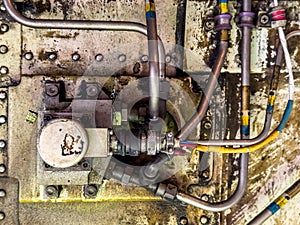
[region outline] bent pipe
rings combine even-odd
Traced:
[[[202,98],[199,104],[197,111],[192,117],[183,127],[180,132],[175,137],[183,142],[196,127],[201,121],[205,115],[206,112],[209,105],[209,102],[212,96],[218,81],[218,78],[222,69],[227,52],[228,48],[228,41],[220,41],[219,50],[218,54],[216,58],[216,62],[212,70],[212,74],[210,76]]]
[[[58,20],[36,19],[31,19],[24,16],[15,8],[12,0],[2,0],[5,6],[7,11],[12,18],[21,24],[28,27],[46,29],[44,28],[51,29],[71,29],[88,30],[92,30],[121,31],[125,31],[136,32],[147,36],[147,27],[141,23],[120,21],[94,21],[64,20]],[[165,50],[162,41],[158,36],[159,65],[159,73],[160,77],[165,77],[166,72],[165,57]]]
[[[231,208],[232,207],[242,198],[246,190],[248,174],[248,154],[242,154],[240,158],[240,163],[239,180],[238,185],[234,193],[227,200],[219,202],[213,203],[204,201],[196,197],[180,192],[176,195],[176,198],[181,201],[194,206],[200,208],[204,210],[215,212],[219,212],[224,211]]]

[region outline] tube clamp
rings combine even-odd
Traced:
[[[230,23],[232,16],[228,13],[224,14],[221,14],[214,17],[215,26],[215,30],[217,31],[222,30],[231,30],[232,28],[231,24]]]
[[[239,27],[245,27],[254,28],[254,23],[255,13],[253,12],[241,12],[239,15]]]

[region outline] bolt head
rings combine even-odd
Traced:
[[[170,55],[167,55],[165,59],[166,63],[170,63],[172,58],[171,57]]]
[[[181,217],[179,220],[180,225],[187,225],[188,223],[188,219],[185,217]]]
[[[2,23],[0,27],[1,32],[8,32],[9,28],[10,27],[6,24],[4,24]]]
[[[57,86],[55,85],[47,85],[46,88],[46,94],[51,97],[57,96],[59,94],[59,90]]]
[[[2,54],[6,54],[8,51],[8,47],[5,45],[1,45],[0,48],[0,53]]]
[[[89,185],[86,186],[84,192],[85,190],[85,195],[88,197],[95,197],[97,195],[98,191],[98,189],[96,185],[91,185],[93,184]]]
[[[261,24],[265,24],[264,25],[268,23],[270,20],[269,16],[265,14],[263,15],[261,15],[260,20]]]
[[[0,124],[5,124],[7,120],[6,116],[2,116],[4,115],[0,116]]]
[[[1,66],[0,69],[0,74],[3,75],[7,75],[9,71],[9,69],[5,66]]]
[[[200,219],[201,224],[208,224],[209,222],[209,218],[206,216],[201,216]]]
[[[89,85],[86,90],[88,96],[93,97],[94,97],[98,96],[99,92],[99,90],[97,86],[95,85]]]
[[[45,190],[47,196],[51,198],[58,198],[59,193],[57,187],[52,185],[51,186],[47,186]]]

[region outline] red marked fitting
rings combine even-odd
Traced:
[[[271,25],[273,28],[280,27],[284,27],[286,24],[286,14],[285,9],[279,6],[280,7],[277,7],[273,8],[271,12],[270,11],[271,18],[272,20]]]

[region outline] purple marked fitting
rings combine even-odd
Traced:
[[[253,12],[241,12],[239,15],[240,20],[239,27],[248,27],[252,28],[254,27],[254,23],[255,13]]]
[[[213,28],[217,31],[222,30],[228,30],[232,29],[232,27],[230,23],[230,21],[232,17],[231,15],[227,13],[228,14],[220,14],[214,17],[215,24],[215,28]]]

